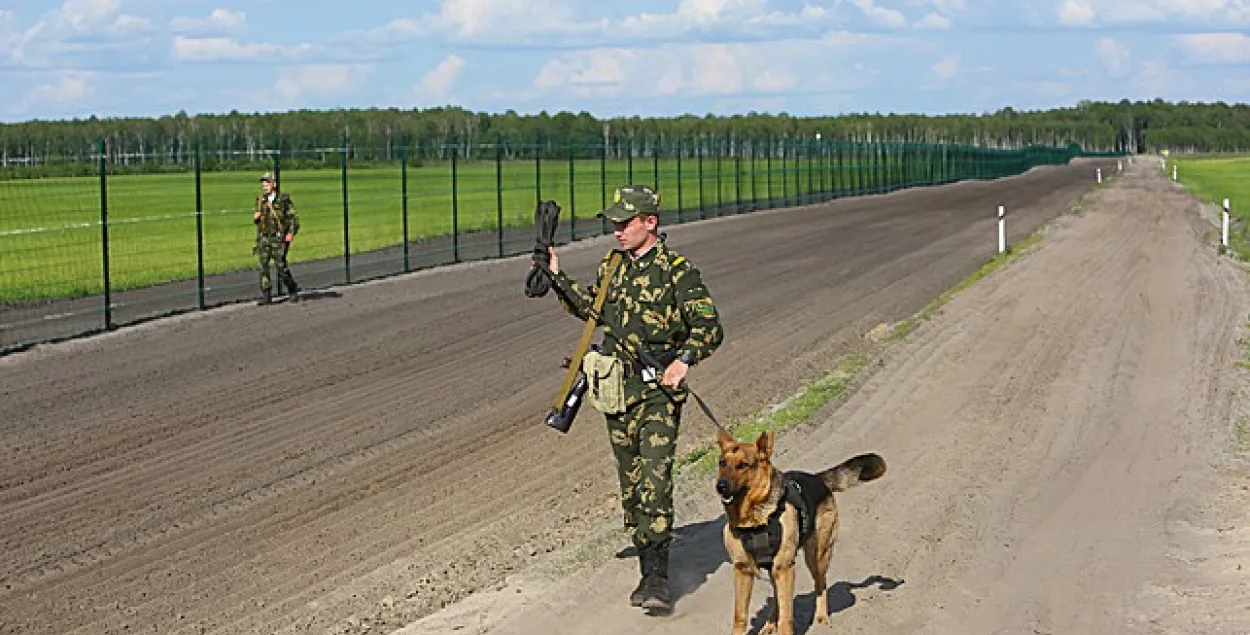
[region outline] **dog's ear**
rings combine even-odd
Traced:
[[[738,444],[736,440],[722,429],[718,427],[717,432],[717,440],[721,450],[723,453],[728,451]]]
[[[762,459],[768,459],[772,453],[774,445],[775,434],[773,430],[765,430],[760,434],[755,443],[758,455]]]

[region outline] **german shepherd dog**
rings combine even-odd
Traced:
[[[761,631],[761,635],[779,631],[780,635],[792,635],[795,569],[798,552],[801,547],[814,582],[816,597],[815,622],[828,624],[827,574],[838,529],[838,513],[833,494],[881,477],[887,469],[883,458],[876,454],[862,454],[816,474],[797,471],[780,472],[770,462],[774,447],[774,432],[769,430],[762,433],[754,443],[739,443],[722,430],[717,433],[721,452],[716,489],[724,506],[726,517],[723,540],[734,569],[735,596],[732,634],[745,635],[748,625],[748,610],[755,575],[761,570],[769,571],[773,586],[768,622]]]

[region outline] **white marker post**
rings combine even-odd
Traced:
[[[1097,171],[1097,183],[1100,184],[1102,183],[1102,175],[1101,168],[1097,168],[1096,173]]]
[[[1117,172],[1122,172],[1123,170],[1123,161],[1118,161],[1117,164]]]
[[[998,251],[1000,254],[1005,253],[1006,249],[1005,228],[1005,209],[1003,205],[998,205]]]
[[[1222,228],[1222,244],[1225,250],[1228,248],[1229,244],[1230,212],[1230,202],[1228,198],[1224,198],[1223,203]]]
[[[1177,166],[1174,163],[1173,167],[1172,180],[1175,181],[1177,180],[1178,176]]]

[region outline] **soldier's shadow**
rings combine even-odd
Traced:
[[[729,562],[721,538],[725,520],[723,515],[715,519],[692,523],[676,527],[673,532],[673,541],[670,554],[669,582],[671,595],[674,603],[698,589],[718,569]],[[618,559],[637,559],[637,552],[632,545],[615,554]]]
[[[298,294],[299,298],[299,302],[325,300],[325,299],[342,298],[341,292],[331,290],[311,289],[309,290],[301,290]],[[289,302],[289,299],[284,298],[283,301]]]

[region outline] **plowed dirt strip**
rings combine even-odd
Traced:
[[[944,310],[885,356],[883,366],[855,395],[814,424],[781,436],[781,468],[819,469],[864,451],[880,451],[890,467],[884,478],[840,495],[841,531],[830,580],[831,629],[812,626],[814,602],[810,578],[801,564],[798,576],[797,633],[1121,633],[1234,635],[1250,632],[1250,532],[1246,532],[1250,443],[1245,442],[1250,373],[1236,368],[1250,299],[1244,270],[1217,256],[1197,204],[1141,162],[1085,213],[1058,221],[1038,251],[956,297]],[[680,597],[675,616],[649,619],[624,600],[637,579],[635,562],[613,561],[561,583],[535,579],[503,593],[476,598],[401,631],[426,634],[474,628],[497,635],[730,632],[733,576],[721,540],[723,517],[711,482],[682,512],[682,539],[674,557],[674,586]],[[761,627],[771,584],[757,580],[752,606],[753,629]]]
[[[373,632],[403,625],[573,540],[617,514],[605,436],[594,412],[585,413],[566,437],[540,425],[580,325],[559,309],[554,298],[528,299],[521,293],[528,262],[516,259],[456,267],[351,288],[295,305],[231,307],[0,358],[0,631],[18,633],[201,633]],[[1013,241],[1058,214],[1093,186],[1094,162],[1079,163],[991,183],[967,183],[671,228],[669,241],[701,267],[725,316],[728,339],[720,354],[694,371],[691,378],[724,418],[742,415],[789,394],[854,347],[872,326],[909,315],[976,268],[995,249],[995,206],[1008,205]],[[609,242],[598,240],[564,249],[563,267],[584,280]],[[711,427],[693,412],[685,443],[701,442]]]

